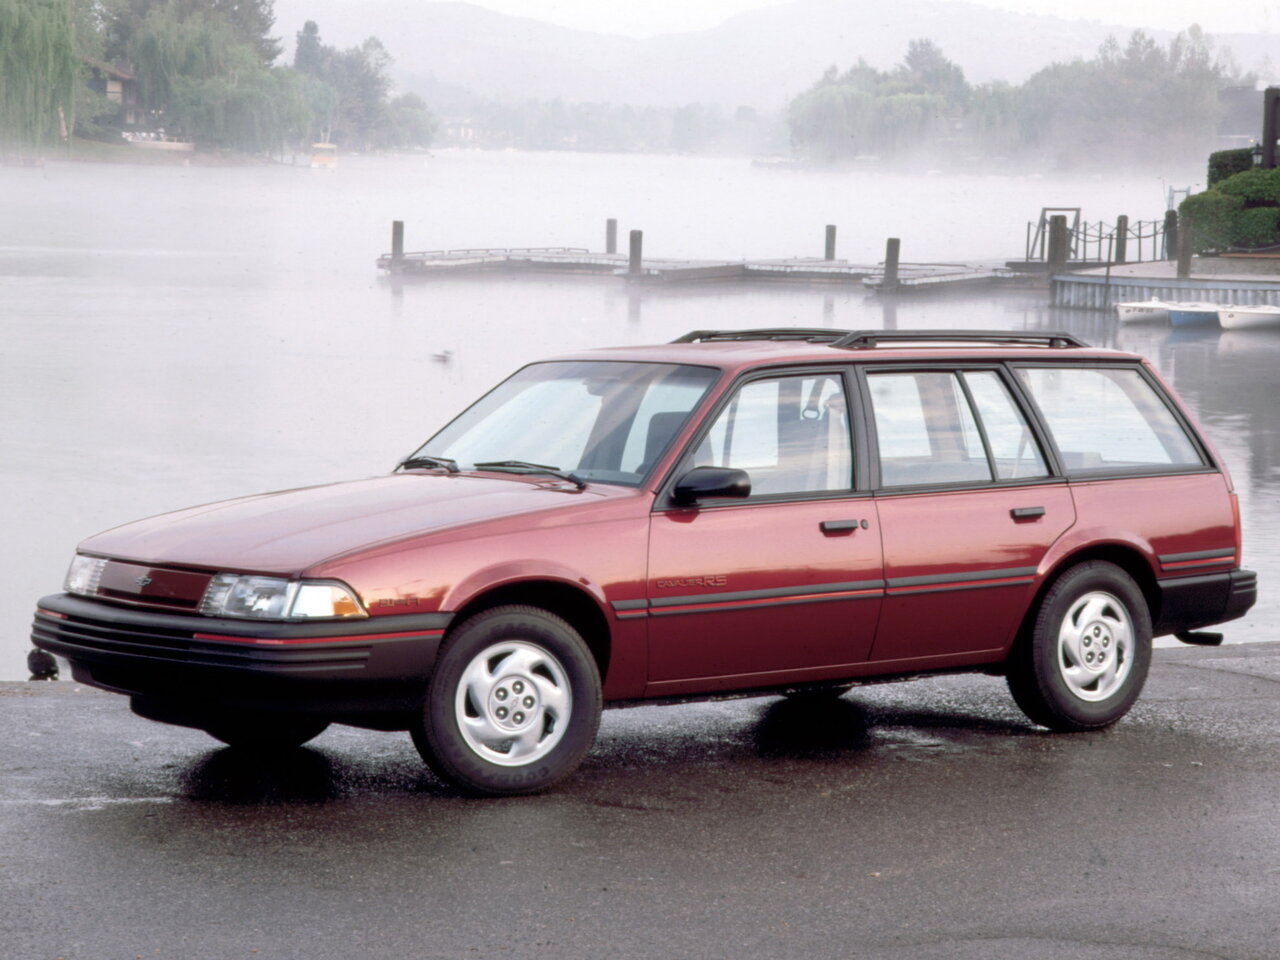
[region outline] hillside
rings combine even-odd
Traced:
[[[887,68],[900,60],[910,39],[928,37],[962,68],[970,82],[997,80],[1018,82],[1053,61],[1092,56],[1108,34],[1126,39],[1133,27],[1011,13],[972,4],[917,0],[805,0],[741,14],[710,30],[640,39],[574,30],[456,2],[403,3],[398,0],[364,0],[359,6],[342,0],[276,0],[276,30],[285,40],[285,57],[291,56],[293,36],[308,18],[317,21],[324,43],[346,48],[373,34],[381,39],[395,59],[397,80],[405,87],[426,93],[460,87],[485,97],[503,100],[546,99],[665,106],[699,101],[774,109],[811,84],[828,64],[846,68],[862,58],[875,67]],[[1263,66],[1270,50],[1280,49],[1280,35],[1224,35],[1216,38],[1246,69]],[[1147,31],[1163,43],[1169,32]]]

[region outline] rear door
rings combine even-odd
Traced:
[[[753,484],[750,498],[711,500],[688,507],[662,506],[652,516],[649,573],[650,696],[827,679],[849,675],[848,665],[864,662],[871,648],[883,590],[879,533],[874,498],[855,489],[855,456],[850,430],[848,385],[844,373],[838,368],[763,375],[738,384],[694,440],[674,475],[700,465],[746,469]]]
[[[1008,646],[1033,596],[1036,570],[1048,549],[1076,520],[1072,497],[1064,479],[1053,477],[1043,441],[1019,407],[1017,388],[1002,367],[977,365],[963,368],[869,368],[862,383],[874,453],[876,498],[883,540],[886,594],[871,660],[901,663],[902,670],[988,662]]]

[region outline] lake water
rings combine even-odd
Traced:
[[[343,158],[336,172],[289,167],[162,168],[51,163],[40,169],[0,168],[0,410],[0,503],[5,531],[0,589],[0,679],[22,679],[34,600],[57,589],[78,540],[112,525],[170,509],[248,493],[385,472],[476,394],[531,358],[590,346],[665,341],[694,328],[771,326],[1064,328],[1094,343],[1141,351],[1172,379],[1227,459],[1242,498],[1247,564],[1260,572],[1263,598],[1248,618],[1225,627],[1231,641],[1270,640],[1280,604],[1270,598],[1280,578],[1280,334],[1173,334],[1162,328],[1123,328],[1106,313],[1049,309],[1041,292],[1008,292],[883,303],[857,287],[722,284],[635,293],[614,278],[461,279],[395,284],[378,275],[373,260],[389,248],[390,221],[405,220],[407,249],[567,245],[602,248],[605,218],[617,217],[621,232],[642,227],[649,255],[698,258],[821,256],[825,223],[839,225],[839,255],[861,263],[881,260],[886,236],[901,237],[904,261],[1001,260],[1021,257],[1026,224],[1045,206],[1081,206],[1088,220],[1162,217],[1165,184],[1152,174],[1079,179],[780,172],[753,168],[748,160],[444,151],[431,157]],[[1174,170],[1173,184],[1194,183],[1199,171]]]

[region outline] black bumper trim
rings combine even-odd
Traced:
[[[31,632],[34,646],[69,660],[77,680],[110,690],[132,694],[207,697],[245,702],[289,701],[317,706],[327,703],[347,709],[376,709],[383,700],[400,708],[407,690],[420,689],[430,673],[452,614],[396,615],[357,621],[306,623],[255,622],[127,609],[62,594],[40,600]]]
[[[1257,576],[1254,571],[1237,568],[1233,570],[1215,573],[1167,578],[1157,581],[1161,594],[1160,615],[1152,630],[1156,636],[1190,631],[1240,618],[1257,602]]]

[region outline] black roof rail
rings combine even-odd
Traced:
[[[1030,332],[1023,331],[914,329],[910,330],[886,330],[852,331],[832,343],[832,347],[852,349],[875,348],[880,342],[913,342],[926,341],[949,342],[971,342],[1001,344],[1042,344],[1051,348],[1090,347],[1090,345],[1071,334],[1062,331]]]
[[[694,330],[670,342],[673,343],[688,343],[718,341],[799,340],[811,342],[834,342],[855,333],[853,331],[824,328],[800,328],[766,328],[742,330]]]
[[[763,328],[742,330],[694,330],[672,341],[678,343],[773,340],[778,341],[803,341],[828,344],[836,348],[853,349],[875,348],[879,343],[942,342],[1043,345],[1052,348],[1085,348],[1091,345],[1071,334],[1061,331],[1031,332],[1021,331],[927,329],[899,330],[869,330],[855,331],[824,328]]]

